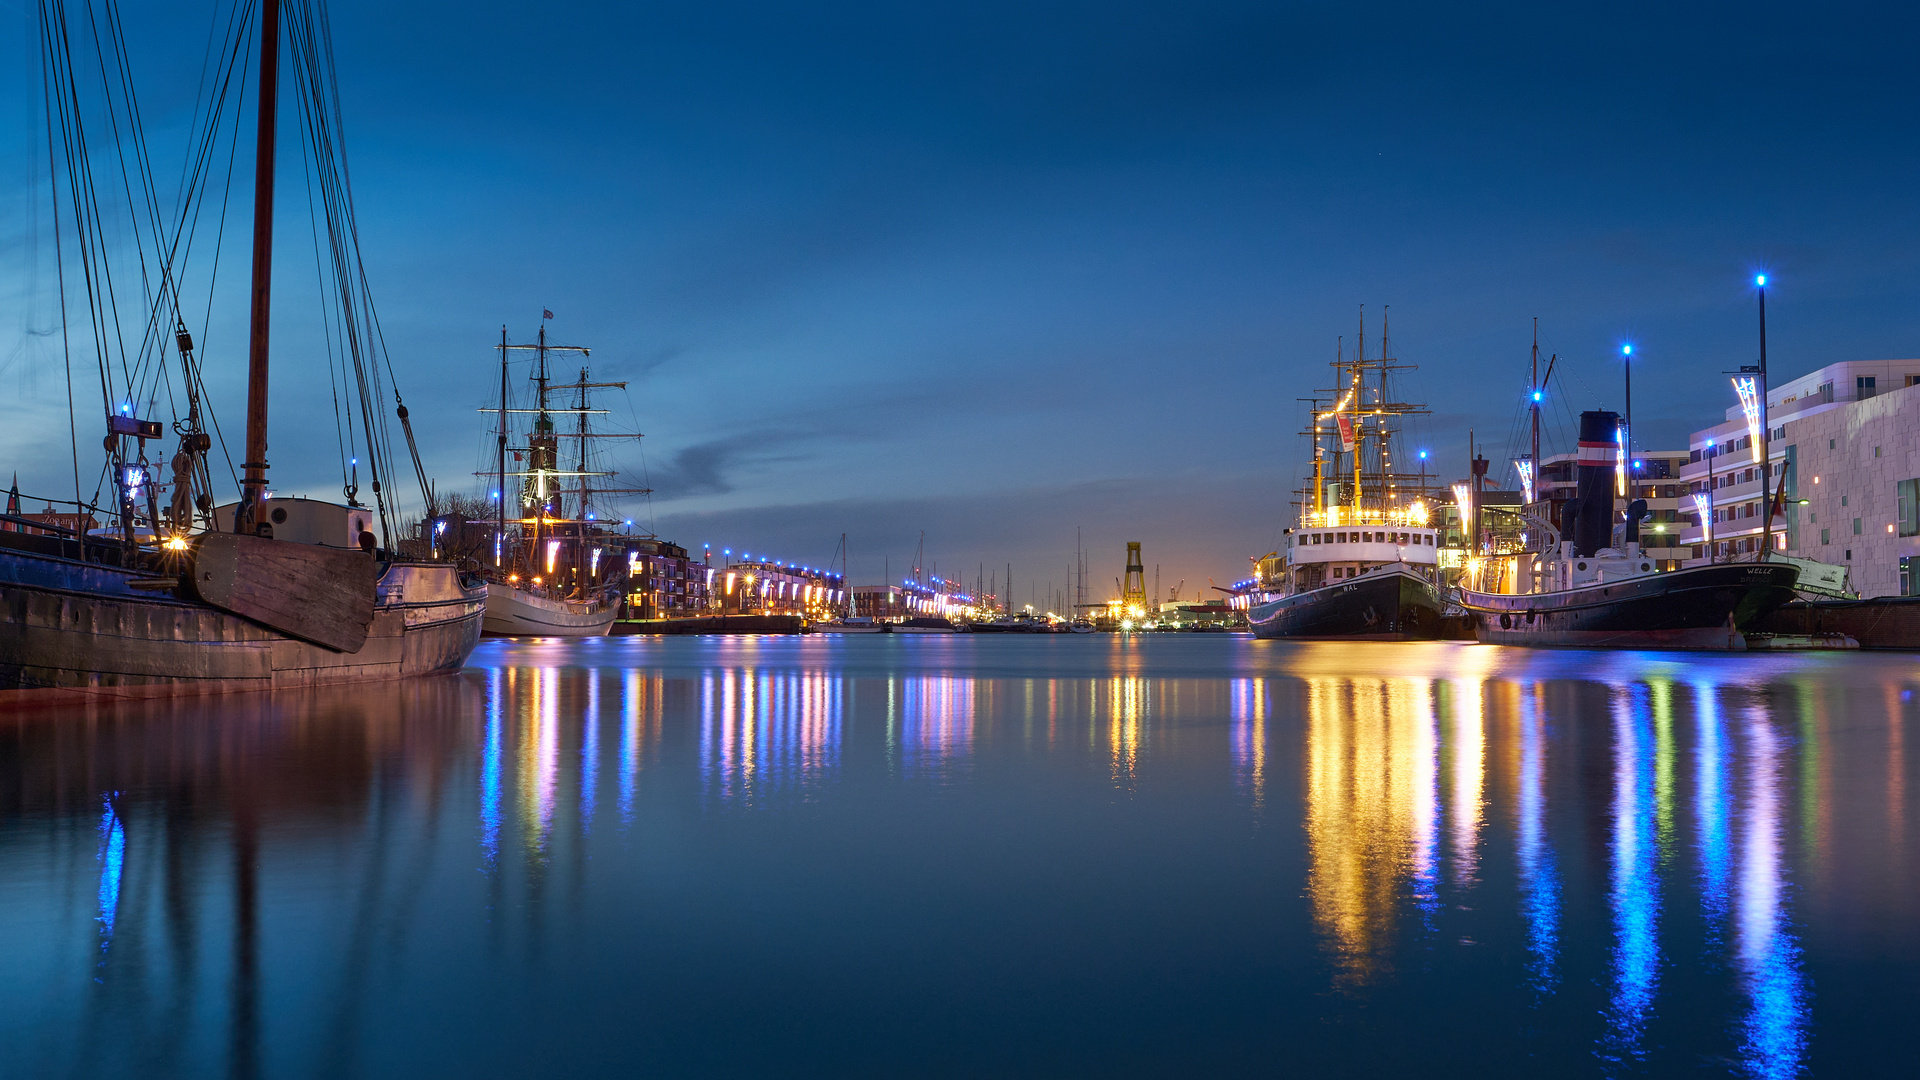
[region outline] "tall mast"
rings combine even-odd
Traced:
[[[1353,437],[1354,443],[1352,454],[1354,489],[1352,499],[1353,518],[1350,524],[1359,524],[1362,512],[1362,463],[1364,455],[1364,435],[1362,430],[1361,399],[1364,386],[1364,352],[1357,352],[1351,383]]]
[[[539,559],[539,545],[542,538],[542,525],[548,515],[549,498],[546,486],[548,466],[544,465],[545,456],[552,446],[551,441],[543,443],[540,439],[552,431],[552,422],[547,413],[548,378],[547,374],[545,328],[543,319],[538,333],[536,351],[537,412],[534,428],[534,438],[530,438],[529,464],[534,474],[539,510],[534,517],[534,544],[528,553],[535,566],[545,565]]]
[[[505,482],[508,437],[508,343],[506,328],[503,324],[500,350],[501,354],[501,375],[498,442],[498,478],[496,494],[497,512],[496,567],[503,565],[506,515],[506,496],[507,486]]]
[[[1382,410],[1381,417],[1376,423],[1376,457],[1380,474],[1379,505],[1383,520],[1395,501],[1396,491],[1390,470],[1391,457],[1390,432]],[[1379,399],[1377,404],[1384,406],[1391,399],[1388,393],[1388,383],[1390,328],[1389,323],[1390,305],[1383,305],[1383,325],[1380,349],[1380,369],[1378,375]]]
[[[278,51],[280,12],[279,0],[261,0],[261,54],[257,135],[246,436],[241,508],[235,516],[235,531],[253,531],[254,508],[265,499],[268,402],[270,299],[273,229],[274,170],[276,138]]]
[[[588,370],[584,365],[580,370],[579,387],[577,394],[577,421],[579,438],[578,461],[579,481],[576,520],[579,542],[574,553],[576,578],[584,583],[585,579],[579,578],[578,570],[581,565],[588,562],[586,548],[586,522],[589,501],[587,392]]]

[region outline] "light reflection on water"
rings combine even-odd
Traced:
[[[1909,904],[1906,728],[1913,720],[1914,666],[1895,657],[1720,658],[1519,652],[1464,647],[1278,648],[1237,639],[700,642],[489,645],[465,677],[322,693],[101,706],[0,718],[0,925],[16,943],[0,964],[0,1038],[40,1072],[304,1074],[303,1060],[348,1073],[405,1074],[423,1040],[471,1073],[509,1075],[541,1062],[557,1031],[584,1062],[640,1041],[673,1061],[683,1041],[717,1057],[689,1071],[859,1072],[899,1058],[963,1061],[958,1071],[1046,1072],[1051,1055],[1152,1073],[1223,1069],[1272,1040],[1308,1067],[1356,1062],[1442,1074],[1512,1069],[1595,1075],[1702,1068],[1771,1079],[1834,1062],[1865,1068],[1915,991],[1851,975],[1885,959],[1920,960],[1920,917]],[[784,986],[817,1041],[799,1070],[770,1043],[714,1037],[763,977]],[[1001,1056],[925,1018],[943,1009],[968,1031],[1001,1030],[1024,1047]],[[1153,1007],[1125,1026],[1105,1029],[1120,1000]],[[1032,1010],[1068,1010],[1036,1029]]]

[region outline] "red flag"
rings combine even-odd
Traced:
[[[543,309],[543,319],[550,320],[555,317],[553,313],[550,309]]]
[[[1356,440],[1356,435],[1353,419],[1343,414],[1336,417],[1342,452],[1353,452]]]

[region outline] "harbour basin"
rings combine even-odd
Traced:
[[[484,642],[461,675],[354,687],[32,709],[0,718],[0,1076],[1036,1075],[1901,1075],[1911,1054],[1905,1024],[1920,1005],[1920,808],[1912,742],[1920,664],[1903,653],[1731,655],[1515,649],[1459,643],[1288,643],[1227,634],[631,638]]]

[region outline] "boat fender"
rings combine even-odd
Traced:
[[[1500,625],[1502,629],[1512,629],[1512,623],[1510,614],[1503,612],[1500,616]]]
[[[1525,621],[1530,625],[1536,622],[1536,613],[1533,609],[1529,609],[1525,615]]]

